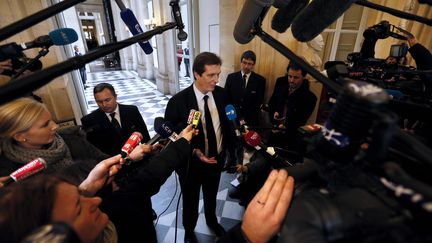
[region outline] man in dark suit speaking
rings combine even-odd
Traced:
[[[81,120],[83,127],[87,132],[87,139],[90,142],[102,151],[112,156],[119,154],[123,145],[132,133],[136,131],[141,133],[143,136],[142,142],[147,142],[150,138],[146,125],[137,107],[132,105],[123,105],[117,103],[117,95],[112,85],[107,83],[100,83],[94,87],[93,91],[96,102],[99,107],[100,108],[81,118]]]
[[[237,112],[239,117],[244,119],[248,125],[258,126],[260,107],[263,102],[265,90],[266,82],[265,78],[257,73],[253,72],[253,68],[256,62],[256,54],[252,51],[248,50],[243,53],[240,59],[241,63],[241,70],[230,74],[227,77],[225,85],[225,89],[228,95],[228,102],[234,106]]]
[[[189,113],[192,108],[202,113],[201,122],[198,127],[200,133],[191,140],[192,155],[191,158],[185,166],[177,171],[179,175],[183,196],[183,224],[185,231],[185,242],[198,242],[194,232],[198,217],[198,210],[200,190],[202,186],[206,222],[209,227],[218,237],[222,236],[225,232],[224,228],[218,223],[215,212],[216,208],[216,199],[221,172],[227,153],[227,149],[231,147],[234,135],[224,111],[226,104],[226,94],[222,87],[217,86],[221,69],[221,59],[216,55],[209,52],[203,52],[197,56],[194,60],[193,66],[194,84],[183,90],[172,97],[168,102],[165,114],[165,119],[177,125],[177,133],[186,126]]]

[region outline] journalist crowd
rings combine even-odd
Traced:
[[[184,242],[199,242],[196,233],[202,198],[205,223],[219,242],[403,242],[410,239],[414,242],[431,242],[432,236],[429,231],[432,195],[431,182],[428,171],[432,164],[432,121],[421,105],[411,106],[415,102],[430,102],[432,95],[432,53],[407,31],[391,32],[391,23],[384,21],[365,29],[360,53],[350,53],[347,62],[337,61],[325,63],[326,76],[342,86],[340,94],[324,89],[321,94],[314,93],[310,86],[314,79],[300,63],[290,59],[283,75],[271,80],[256,72],[261,57],[252,50],[245,50],[236,60],[239,69],[227,75],[223,86],[219,85],[222,71],[222,60],[216,53],[204,52],[189,57],[189,49],[176,48],[178,69],[183,62],[192,84],[171,97],[164,109],[164,118],[155,118],[154,127],[157,134],[152,138],[137,105],[121,104],[115,87],[107,81],[92,86],[92,95],[98,108],[80,118],[79,125],[60,127],[42,99],[31,93],[0,105],[0,242],[160,242],[154,223],[157,217],[150,198],[157,194],[172,174],[177,173],[181,190],[182,208],[180,216],[184,231]],[[245,208],[242,221],[232,228],[225,228],[218,220],[216,213],[218,206],[217,194],[223,173],[235,174],[237,185],[230,187],[228,195]],[[401,44],[391,46],[386,59],[375,58],[375,46],[377,41],[391,37],[401,40]],[[0,61],[0,72],[12,77],[19,72],[28,76],[32,71],[23,71],[13,66],[13,59]],[[79,71],[85,89],[89,88],[84,66]],[[407,66],[407,52],[413,59],[417,67]],[[83,56],[76,44],[74,56]],[[189,74],[189,61],[192,66]]]

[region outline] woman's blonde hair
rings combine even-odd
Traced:
[[[16,134],[20,132],[24,132],[31,128],[38,118],[42,112],[47,111],[46,107],[41,103],[30,98],[20,98],[0,106],[0,138],[12,138]]]

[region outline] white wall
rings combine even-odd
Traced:
[[[199,0],[199,29],[200,35],[199,33],[200,52],[206,51],[210,51],[214,52],[219,55],[219,11],[219,0],[210,1],[206,0]],[[210,40],[210,36],[214,37],[211,41]]]

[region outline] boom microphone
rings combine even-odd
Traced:
[[[121,149],[121,154],[122,158],[126,158],[139,144],[141,141],[143,137],[141,133],[137,132],[133,132]]]
[[[172,10],[173,16],[177,25],[177,30],[178,28],[179,32],[177,36],[180,41],[184,41],[186,40],[188,35],[187,34],[184,30],[184,23],[183,23],[180,9],[179,4],[179,0],[173,0],[170,3],[171,8],[172,6]]]
[[[228,119],[229,120],[231,121],[234,127],[236,136],[239,138],[241,137],[241,133],[237,125],[236,119],[237,121],[237,115],[235,109],[233,105],[230,104],[225,107],[225,111]]]
[[[261,142],[261,138],[259,134],[254,131],[249,131],[244,137],[245,140],[248,145],[253,147],[258,151],[262,151],[266,153],[276,159],[283,162],[284,166],[294,166],[289,161],[279,156],[275,151],[273,147],[268,147],[263,143]]]
[[[246,0],[244,4],[234,28],[233,34],[236,41],[241,44],[246,44],[250,42],[254,37],[253,31],[255,28],[255,24],[259,21],[262,14],[266,13],[269,8],[273,3],[273,0]]]
[[[298,40],[302,42],[310,41],[322,32],[325,28],[331,24],[341,16],[356,0],[314,0],[294,18],[291,29],[294,37]]]
[[[4,60],[15,57],[19,56],[23,56],[22,51],[33,48],[47,48],[53,45],[60,46],[70,44],[78,40],[78,36],[74,29],[70,28],[61,28],[52,31],[47,35],[37,37],[35,40],[28,42],[19,44],[15,43],[15,42],[0,46],[0,60]]]
[[[279,8],[274,15],[272,21],[271,25],[272,29],[273,29],[280,33],[284,33],[290,26],[293,20],[296,16],[298,14],[308,5],[309,1],[310,0],[291,0],[287,5]]]
[[[47,168],[47,164],[45,160],[41,158],[38,158],[26,164],[20,168],[10,174],[8,179],[4,182],[3,183],[4,186],[6,186],[13,182],[17,182],[22,180]]]
[[[121,0],[115,0],[120,9],[121,10],[120,15],[123,21],[127,26],[130,31],[134,36],[144,32],[143,31],[135,16],[131,10],[125,7],[125,6]],[[137,42],[146,54],[150,54],[154,51],[151,45],[148,41],[139,41],[141,42]]]

